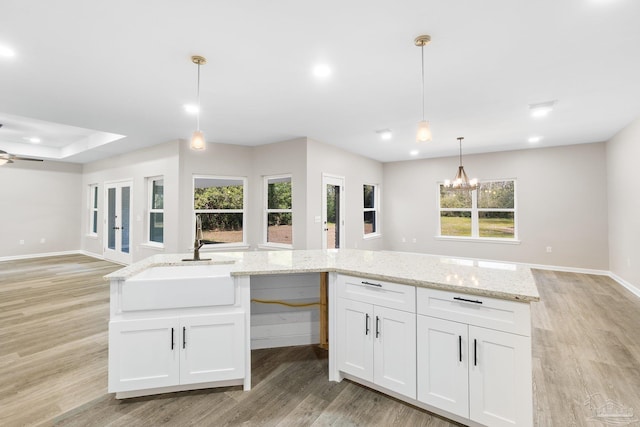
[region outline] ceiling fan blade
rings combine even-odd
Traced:
[[[40,159],[31,158],[23,157],[19,157],[15,156],[11,158],[14,160],[19,160],[34,161],[41,162],[44,160]]]

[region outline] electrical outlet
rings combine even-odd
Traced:
[[[413,243],[417,243],[417,238],[414,237],[412,240]]]
[[[404,237],[402,237],[401,241],[402,243],[406,243],[406,238]]]
[[[43,244],[47,241],[46,240],[44,237],[40,239],[40,243]]]
[[[21,239],[20,241],[19,239],[19,244],[22,245],[26,244],[25,243],[25,240]]]
[[[551,246],[547,246],[546,248],[546,252],[548,253],[552,253],[552,248]]]

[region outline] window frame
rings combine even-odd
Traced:
[[[293,178],[292,174],[280,174],[278,175],[267,175],[263,177],[263,233],[261,246],[288,249],[293,249],[294,245],[293,224]],[[291,217],[292,229],[291,244],[277,243],[268,241],[268,216],[272,213],[290,213]],[[292,190],[291,199],[291,209],[269,209],[268,190],[269,180],[281,179],[283,178],[289,178],[290,180]]]
[[[467,241],[512,244],[519,244],[518,219],[518,203],[517,178],[506,178],[504,179],[492,179],[479,181],[479,184],[483,184],[497,182],[505,182],[509,181],[513,182],[514,192],[514,208],[478,208],[478,190],[471,191],[471,195],[472,203],[471,208],[441,208],[440,203],[440,187],[444,185],[444,181],[436,182],[437,229],[435,238],[441,240]],[[479,234],[479,212],[513,212],[514,222],[514,234],[512,238],[489,237],[481,237]],[[471,216],[471,236],[458,236],[442,235],[441,212],[470,212]]]
[[[363,217],[362,215],[363,223],[362,229],[363,233],[363,239],[367,239],[379,237],[381,236],[380,225],[380,202],[381,192],[379,184],[363,183],[362,187],[363,191]],[[374,208],[366,208],[364,205],[364,194],[365,186],[370,186],[374,187]],[[375,231],[370,233],[365,233],[364,228],[364,214],[367,212],[374,212],[375,221],[374,228]]]
[[[99,205],[99,186],[96,182],[95,184],[89,184],[88,201],[88,236],[93,237],[98,237],[98,227]]]
[[[147,202],[146,227],[146,240],[145,245],[164,248],[164,225],[165,221],[164,204],[164,181],[163,183],[163,208],[161,209],[153,208],[153,183],[156,181],[164,180],[164,176],[145,177],[146,182],[147,192],[146,198]],[[153,213],[161,213],[163,216],[162,242],[152,241],[151,238],[151,217]]]
[[[192,183],[191,202],[192,218],[191,233],[195,230],[196,222],[196,215],[202,213],[221,213],[225,214],[232,213],[242,213],[242,234],[243,238],[242,242],[219,243],[209,244],[204,244],[202,249],[207,250],[214,250],[220,248],[228,248],[232,247],[237,248],[244,247],[248,247],[247,240],[247,220],[248,190],[248,178],[245,176],[231,176],[194,174],[192,177]],[[243,209],[195,209],[194,203],[196,185],[195,183],[197,179],[225,180],[232,181],[242,181],[243,191]],[[191,234],[191,240],[193,240],[193,234]]]

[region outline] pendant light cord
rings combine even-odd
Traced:
[[[422,80],[422,121],[426,120],[425,119],[425,98],[424,77],[424,44],[422,44],[421,49],[421,60]]]
[[[459,161],[461,167],[462,165],[462,151],[461,147],[462,139],[464,138],[460,137],[458,138],[459,142]]]
[[[197,65],[197,100],[198,104],[197,121],[197,130],[200,131],[200,60]]]

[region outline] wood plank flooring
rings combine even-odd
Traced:
[[[58,425],[69,426],[216,426],[233,425],[256,426],[451,426],[455,424],[351,382],[334,383],[327,381],[327,351],[313,346],[252,351],[253,391],[243,392],[239,387],[186,392],[118,401],[107,392],[108,285],[101,277],[121,266],[79,255],[0,262],[0,426]],[[605,426],[609,420],[597,417],[596,407],[602,406],[600,414],[620,410],[636,410],[632,417],[616,417],[620,425],[640,425],[640,300],[607,277],[536,270],[535,274],[542,302],[532,304],[535,426]]]

